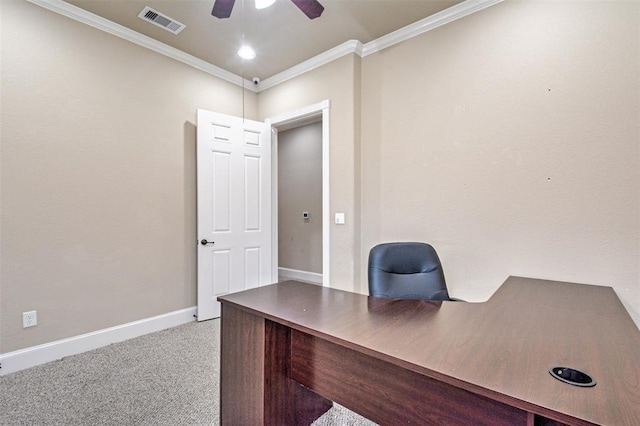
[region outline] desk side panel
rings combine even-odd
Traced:
[[[264,391],[265,323],[264,319],[229,306],[223,303],[221,319],[221,372],[220,395],[220,417],[222,425],[256,425],[264,423]]]
[[[291,353],[291,328],[266,319],[265,324],[265,394],[264,398],[265,420],[264,424],[278,426],[289,425],[293,426],[310,424],[332,407],[333,402],[318,395],[290,379]]]
[[[291,329],[282,325],[222,303],[222,310],[220,409],[221,425],[245,425],[292,426],[310,424],[329,409],[333,403],[290,379],[291,351]]]
[[[526,412],[455,387],[333,343],[293,330],[292,335],[292,379],[322,395],[347,407],[380,424],[445,424],[468,425],[527,425],[529,416]]]

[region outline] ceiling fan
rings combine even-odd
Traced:
[[[310,19],[314,19],[320,16],[324,12],[324,7],[316,0],[290,0]],[[236,0],[215,0],[212,12],[212,16],[222,19],[229,18],[231,14],[235,1]],[[270,4],[274,2],[269,2]]]

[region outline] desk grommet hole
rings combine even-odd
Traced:
[[[596,385],[596,381],[592,377],[585,373],[581,371],[574,369],[566,367],[552,367],[549,372],[553,377],[565,383],[576,386],[583,387],[592,387]]]

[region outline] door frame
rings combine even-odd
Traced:
[[[278,155],[278,132],[314,122],[320,117],[322,124],[322,233],[323,254],[322,279],[324,288],[330,286],[330,189],[330,125],[329,121],[330,101],[325,100],[318,103],[288,112],[266,119],[265,123],[271,128],[272,144],[272,226],[272,276],[277,282],[278,274],[278,180],[278,167],[277,163]]]

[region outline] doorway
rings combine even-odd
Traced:
[[[272,236],[272,276],[275,278],[281,275],[287,278],[313,282],[329,287],[329,267],[330,263],[329,252],[330,211],[329,200],[329,100],[265,120],[272,128]],[[309,241],[300,241],[301,245],[306,245],[309,251],[301,256],[291,256],[292,250],[296,251],[295,247],[283,246],[283,260],[285,264],[281,265],[280,260],[278,236],[280,231],[278,200],[280,191],[278,158],[279,154],[279,134],[283,132],[284,140],[293,134],[313,129],[321,130],[319,137],[321,145],[321,203],[316,203],[316,209],[299,208],[303,204],[293,202],[295,212],[282,212],[289,218],[286,223],[294,225],[302,225],[299,229],[307,231],[316,237],[299,235],[301,239],[318,237],[321,241],[321,248],[310,248]],[[321,267],[318,269],[318,255],[317,250],[321,250]],[[300,270],[286,265],[302,265]],[[283,185],[282,190],[290,190],[289,185]],[[304,255],[311,256],[316,259],[303,259]],[[288,155],[296,155],[290,151]],[[282,167],[290,167],[290,164]],[[288,228],[286,232],[292,231]]]
[[[317,117],[318,121],[285,130],[278,130],[278,235],[273,238],[278,238],[279,280],[293,279],[322,284],[322,130],[321,117]]]

